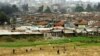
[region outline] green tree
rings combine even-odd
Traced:
[[[22,4],[22,7],[24,11],[28,11],[28,4],[24,4],[23,6]]]
[[[77,5],[75,9],[75,12],[80,12],[84,11],[84,8],[81,6]]]
[[[58,12],[58,10],[56,9],[54,9],[54,12]]]
[[[12,5],[3,5],[5,6],[1,6],[0,10],[7,14],[7,15],[11,15],[11,14],[19,11],[18,7],[15,5],[10,6]]]
[[[2,25],[6,22],[9,23],[8,17],[7,16],[4,12],[0,11],[0,25]]]
[[[96,11],[100,11],[100,3],[99,2],[96,9],[98,10]]]
[[[97,11],[97,5],[94,5],[93,8],[94,11]]]
[[[45,13],[51,13],[50,7],[47,6],[47,7],[44,12]]]
[[[8,15],[13,13],[12,7],[8,5],[4,5],[6,6],[2,6],[0,9],[2,11],[7,14],[8,14]]]
[[[38,12],[42,13],[43,12],[44,6],[42,4],[42,7],[41,5],[37,11]]]
[[[18,12],[19,10],[17,6],[16,5],[12,5],[12,8],[13,12]]]
[[[91,5],[89,4],[88,3],[86,10],[88,12],[94,11],[93,10],[93,9]]]
[[[64,8],[59,11],[63,14],[67,13],[66,12],[66,8],[65,10]]]

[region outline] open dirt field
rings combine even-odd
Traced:
[[[0,48],[0,56],[100,56],[100,47],[99,46],[85,47],[80,47],[76,46],[76,47],[72,45],[67,45],[66,43],[66,45],[52,46],[54,45],[43,46],[29,47],[14,48]]]

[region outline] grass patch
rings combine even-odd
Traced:
[[[50,45],[55,44],[59,44],[57,45],[62,44],[69,43],[79,46],[96,46],[94,45],[99,46],[100,46],[100,38],[98,37],[92,37],[94,38],[88,37],[75,37],[71,38],[66,38],[54,39],[44,40],[38,41],[40,40],[31,42],[25,41],[26,42],[21,41],[17,42],[19,41],[13,42],[0,42],[0,47],[25,47],[32,46],[43,45],[47,45],[52,44]]]

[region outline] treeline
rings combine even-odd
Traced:
[[[16,12],[20,11],[16,5],[13,5],[0,3],[0,25],[6,24],[10,24],[10,15],[11,15]]]
[[[15,5],[4,5],[6,6],[2,6],[0,9],[0,11],[1,11],[7,14],[8,15],[13,14],[11,13],[18,12],[19,11],[17,6]]]
[[[57,9],[53,9],[48,6],[46,7],[43,5],[39,7],[37,11],[37,12],[42,13],[54,13],[59,12],[63,14],[66,13],[66,8]]]
[[[87,12],[91,12],[95,11],[96,12],[100,12],[100,3],[98,3],[98,4],[93,6],[90,4],[87,5],[85,9],[84,6],[80,5],[82,6],[78,5],[76,6],[74,11],[77,12],[81,12],[86,11]]]
[[[72,10],[74,11],[72,12],[100,12],[100,3],[96,4],[98,5],[94,4],[96,5],[87,4],[85,7],[82,3],[81,5],[77,4],[75,8],[74,6]],[[49,7],[50,6],[44,7],[43,5],[41,6],[40,6],[38,10],[37,11],[37,12],[42,13],[53,13],[58,11],[63,14],[64,13],[68,12],[66,10],[68,9],[64,8],[61,8],[54,10]]]
[[[37,12],[44,13],[51,13],[52,12],[49,6],[48,5],[46,9],[44,9],[44,6],[42,6],[44,5],[40,6],[38,10],[37,11]]]

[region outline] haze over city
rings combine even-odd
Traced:
[[[0,51],[0,56],[100,56],[100,0],[0,0]]]
[[[86,1],[84,2],[88,1],[95,2],[100,2],[100,0],[81,0],[81,1]],[[0,0],[1,2],[12,1],[18,1],[16,0]],[[80,0],[71,0],[74,1],[80,1]],[[70,0],[65,0],[68,1]],[[38,1],[40,0],[36,0]]]
[[[37,2],[46,1],[57,1],[59,0],[0,0],[0,2],[7,2],[11,3],[12,2],[16,3],[20,2],[24,1],[22,2],[27,1],[33,1]],[[100,0],[64,0],[67,1],[77,1],[90,2],[100,2]],[[62,1],[63,0],[61,0],[58,1]]]

